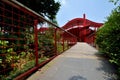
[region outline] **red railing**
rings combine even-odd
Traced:
[[[86,42],[92,46],[95,47],[96,46],[95,41],[95,32],[86,37]]]
[[[91,45],[91,46],[96,47],[95,41],[96,31],[96,30],[86,29],[86,33],[87,31],[86,36],[85,42],[86,42]]]
[[[68,32],[49,21],[44,18],[35,12],[29,9],[16,1],[12,0],[8,1],[9,0],[1,0],[0,3],[0,80],[9,79],[21,80],[35,71],[39,68],[41,67],[58,55],[67,49],[68,49],[77,42],[77,37]],[[69,34],[67,35],[70,37],[65,38],[64,36],[63,38],[63,33]],[[42,28],[45,27],[44,29]]]

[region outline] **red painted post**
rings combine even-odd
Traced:
[[[38,66],[38,32],[37,28],[38,20],[34,20],[34,41],[35,49],[35,53],[36,61],[35,59],[36,63],[35,65]]]
[[[84,31],[84,42],[87,42],[86,37],[87,39],[86,33],[87,35],[87,28],[85,28]]]
[[[67,39],[67,49],[69,49],[69,44]]]
[[[64,38],[62,39],[63,45],[63,52],[64,50]]]
[[[55,30],[54,35],[54,43],[55,51],[55,55],[59,54],[57,52],[57,41],[56,36],[57,32],[57,28],[53,29]]]
[[[93,46],[96,47],[95,40],[95,35],[97,34],[94,34],[93,37]]]
[[[83,25],[85,28],[86,24],[86,16],[87,15],[83,14],[83,18],[84,20]],[[86,27],[83,31],[84,36],[83,34],[84,39],[83,37],[85,43],[86,41]]]

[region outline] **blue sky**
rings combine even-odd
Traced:
[[[75,18],[82,18],[84,13],[86,14],[86,18],[95,22],[104,22],[104,20],[105,22],[107,15],[108,17],[111,12],[111,9],[112,11],[115,7],[113,3],[109,2],[109,0],[56,0],[54,1],[58,1],[62,4],[61,5],[59,12],[57,14],[57,20],[60,27],[64,25],[69,21]]]

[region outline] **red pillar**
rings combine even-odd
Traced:
[[[35,53],[36,61],[35,59],[36,64],[34,65],[38,66],[38,32],[37,28],[38,20],[34,20],[34,41],[35,49]]]
[[[64,50],[64,37],[62,33],[62,38],[63,48],[63,52]]]
[[[57,55],[57,41],[56,36],[57,32],[57,28],[53,29],[55,30],[54,35],[54,43],[55,51],[55,55]]]
[[[83,33],[84,37],[83,35],[84,39],[83,37],[85,43],[86,41],[86,36],[87,30],[88,29],[84,28]],[[86,27],[86,16],[87,15],[83,14],[83,20],[84,18],[83,27]]]
[[[78,31],[79,29],[78,34],[78,39],[79,37],[78,42],[81,42],[81,29],[82,28],[78,27]]]

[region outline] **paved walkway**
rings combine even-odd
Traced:
[[[99,54],[97,50],[94,48],[85,43],[78,43],[70,49],[66,51],[62,54],[57,57],[41,69],[39,70],[27,79],[28,80],[115,80],[115,73],[114,75],[115,71],[114,68],[111,66],[107,60],[97,55]]]

